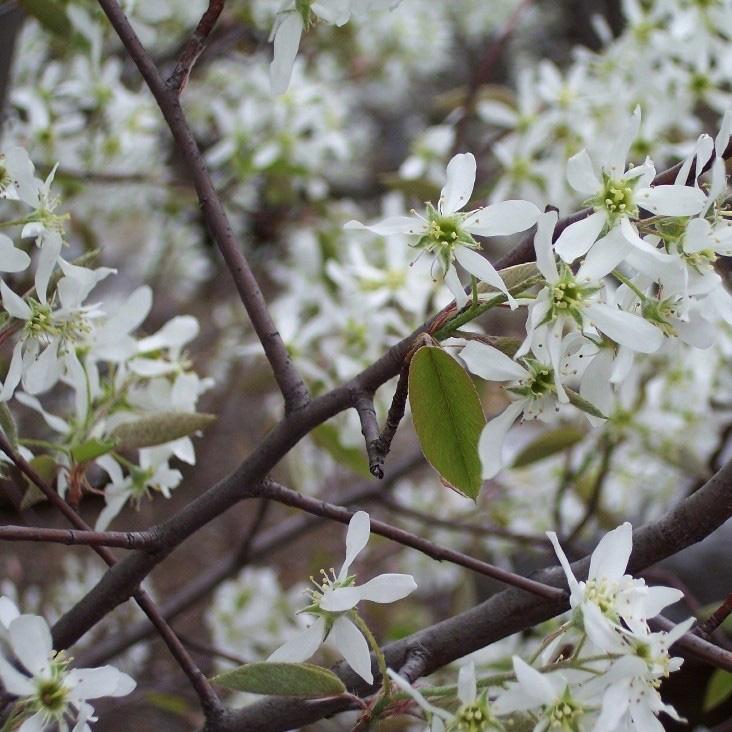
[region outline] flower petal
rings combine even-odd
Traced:
[[[465,289],[460,280],[454,265],[450,264],[450,265],[444,277],[444,281],[455,298],[458,309],[462,309],[467,303],[469,298],[465,291]]]
[[[463,228],[473,235],[486,236],[499,236],[508,235],[527,230],[537,222],[540,211],[534,204],[523,200],[510,200],[493,204],[473,212],[466,217],[463,222]]]
[[[520,380],[528,377],[528,372],[524,367],[514,361],[508,356],[494,347],[477,341],[472,341],[459,353],[460,357],[465,363],[470,371],[483,379],[493,381],[507,381]]]
[[[624,575],[630,556],[632,548],[632,526],[628,521],[617,528],[607,533],[598,544],[592,554],[588,576],[588,580],[603,579],[611,581],[618,579]]]
[[[458,247],[455,252],[455,257],[464,269],[478,278],[478,279],[491,285],[505,294],[512,310],[518,306],[515,300],[510,294],[506,285],[491,263],[485,258],[476,252],[465,247]]]
[[[400,216],[391,216],[380,222],[370,225],[366,225],[354,220],[349,221],[344,225],[344,229],[355,230],[367,230],[379,235],[402,234],[422,235],[425,231],[425,222],[416,217]]]
[[[0,680],[8,693],[20,696],[29,696],[34,694],[35,690],[35,686],[27,676],[23,674],[7,661],[1,653],[0,655]]]
[[[546,280],[551,283],[557,281],[559,277],[553,245],[553,232],[559,215],[553,211],[540,215],[537,224],[537,230],[534,240],[537,267]]]
[[[440,210],[442,214],[449,215],[463,208],[469,201],[473,190],[476,174],[476,162],[472,153],[456,154],[448,163],[446,172],[447,181],[440,194]]]
[[[388,573],[377,576],[359,587],[355,588],[360,594],[360,599],[381,603],[389,603],[402,599],[418,588],[412,575],[404,574]]]
[[[477,685],[474,662],[471,662],[461,667],[459,671],[457,687],[458,698],[464,705],[471,704],[477,699]]]
[[[552,544],[566,577],[571,594],[574,596],[579,587],[579,584],[574,575],[566,555],[560,545],[557,536],[555,532],[546,532],[546,534]]]
[[[657,215],[680,216],[689,216],[700,212],[704,206],[706,199],[705,193],[699,189],[694,187],[670,185],[661,185],[653,187],[641,189],[635,192],[634,201],[640,207]]]
[[[319,606],[326,611],[335,612],[340,612],[348,610],[356,606],[362,598],[358,588],[352,587],[342,587],[334,589],[327,590],[320,601]]]
[[[301,15],[297,10],[287,14],[277,26],[274,37],[274,57],[270,67],[270,81],[272,92],[278,95],[286,92],[290,82],[295,59],[296,58],[303,29],[303,20]]]
[[[570,158],[567,164],[567,179],[571,186],[578,192],[586,195],[595,193],[601,189],[602,184],[594,169],[591,158],[584,149]]]
[[[373,684],[373,675],[371,669],[371,658],[367,641],[359,629],[349,620],[344,616],[339,616],[335,621],[327,638],[328,642],[336,648],[353,670],[369,684]]]
[[[292,662],[296,663],[305,661],[312,656],[319,647],[323,641],[325,636],[325,618],[320,615],[310,627],[287,642],[268,657],[267,661],[271,661]]]
[[[518,681],[524,691],[527,695],[543,705],[551,705],[557,701],[557,693],[547,677],[527,664],[519,656],[513,656],[513,666]]]
[[[596,211],[588,217],[570,225],[563,230],[555,243],[555,251],[565,262],[570,263],[582,255],[588,252],[590,248],[596,241],[606,222],[606,215],[601,211]]]
[[[346,556],[342,567],[338,577],[339,581],[345,579],[352,563],[357,555],[362,551],[368,541],[370,533],[370,521],[368,513],[364,511],[359,511],[354,514],[349,523],[346,539]]]
[[[515,420],[523,410],[526,403],[525,400],[519,400],[512,403],[499,415],[488,422],[483,429],[479,442],[478,447],[482,468],[482,476],[484,480],[494,477],[503,467],[502,449],[505,436]]]
[[[72,669],[66,677],[66,685],[71,687],[71,696],[76,702],[106,696],[122,696],[131,692],[136,685],[133,679],[112,666],[108,665],[104,667]]]
[[[32,312],[27,303],[18,295],[6,285],[4,281],[0,280],[0,294],[2,297],[2,303],[3,307],[12,317],[25,320],[31,319]]]
[[[53,649],[50,631],[46,620],[41,616],[25,614],[19,616],[10,623],[8,631],[11,648],[22,665],[34,676],[44,676],[49,666],[49,660]]]
[[[660,330],[640,316],[623,311],[615,307],[602,303],[592,303],[586,306],[585,310],[594,325],[603,333],[616,342],[640,353],[653,353],[660,348],[664,340],[663,334]]]
[[[625,172],[625,163],[631,146],[637,136],[641,120],[641,113],[640,106],[637,105],[632,116],[616,139],[611,149],[605,169],[612,178],[617,179]]]

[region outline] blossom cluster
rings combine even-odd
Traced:
[[[693,617],[668,631],[651,631],[648,621],[684,595],[679,590],[658,586],[651,587],[625,573],[632,547],[632,528],[628,522],[605,535],[593,552],[586,582],[577,580],[554,533],[547,532],[564,570],[570,590],[571,617],[558,632],[551,635],[535,655],[539,668],[513,655],[513,674],[507,679],[489,676],[477,681],[473,661],[461,667],[456,691],[460,705],[455,713],[442,708],[437,701],[430,701],[429,689],[416,690],[390,669],[390,678],[419,705],[429,722],[431,732],[447,730],[469,730],[473,732],[510,729],[521,719],[526,719],[537,732],[558,729],[566,732],[589,729],[599,732],[663,732],[664,726],[657,716],[662,712],[681,722],[673,707],[663,702],[658,690],[661,681],[681,666],[682,659],[670,657],[669,649],[694,623]]]
[[[0,235],[0,269],[5,275],[0,281],[3,317],[2,340],[15,339],[10,360],[0,388],[0,402],[13,400],[41,415],[54,437],[45,441],[19,439],[18,448],[28,461],[36,457],[29,447],[41,446],[54,463],[52,471],[59,493],[77,504],[84,491],[95,490],[86,474],[96,466],[97,482],[105,472],[109,479],[101,484],[107,505],[98,518],[97,529],[104,529],[128,500],[138,501],[151,490],[166,495],[181,482],[181,472],[168,464],[172,457],[194,464],[196,455],[189,435],[199,427],[182,428],[185,415],[195,414],[197,399],[212,383],[194,373],[184,347],[198,332],[198,322],[190,316],[176,316],[155,333],[141,338],[133,335],[146,319],[152,307],[152,289],[143,284],[116,306],[87,301],[98,284],[116,272],[109,267],[86,267],[84,256],[75,263],[64,258],[66,215],[57,214],[58,198],[51,190],[56,168],[43,181],[37,178],[27,151],[15,146],[0,156],[0,197],[13,204],[16,216],[5,225],[20,228],[20,240],[33,241],[38,252],[35,261],[7,235]],[[113,450],[120,441],[112,435],[124,425],[131,426],[157,415],[157,429],[138,444],[133,433],[129,445],[140,447],[138,465]],[[39,397],[57,396],[65,390],[64,416],[47,411]],[[11,275],[22,287],[25,274],[33,271],[33,287],[22,295],[8,282]]]

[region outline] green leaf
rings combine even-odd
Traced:
[[[565,390],[571,404],[581,410],[593,416],[607,420],[607,416],[603,414],[600,410],[591,403],[580,396],[577,392],[565,387]]]
[[[164,412],[119,425],[110,433],[110,437],[116,441],[116,446],[120,448],[136,448],[153,446],[166,443],[194,433],[207,427],[218,418],[214,415],[199,413],[171,412]]]
[[[92,460],[113,450],[117,444],[115,440],[94,438],[71,448],[70,453],[72,458],[75,463],[84,463]]]
[[[313,430],[311,434],[317,445],[326,451],[339,463],[364,476],[370,476],[369,467],[366,459],[360,449],[343,445],[340,439],[340,434],[338,429],[333,425],[325,423]]]
[[[191,708],[186,698],[181,695],[163,692],[149,692],[145,694],[145,701],[152,706],[164,711],[180,717],[186,717],[191,713]]]
[[[51,456],[43,454],[35,457],[29,462],[31,466],[48,484],[52,481],[55,475],[57,465],[55,460]],[[26,476],[24,476],[28,487],[21,502],[20,509],[23,510],[41,501],[46,500],[46,497],[40,489]]]
[[[212,679],[213,683],[232,689],[258,694],[295,697],[320,697],[333,696],[346,692],[346,688],[341,680],[329,670],[311,664],[300,663],[257,662],[245,665],[233,670],[219,674]]]
[[[426,458],[440,475],[444,483],[458,492],[475,500],[482,486],[481,467],[477,446],[485,420],[477,390],[468,374],[449,354],[437,347],[422,347],[416,352],[411,361],[409,373],[409,395],[414,425],[421,448]]]
[[[44,29],[61,37],[67,40],[71,35],[73,29],[64,9],[60,4],[51,0],[19,0],[19,3],[27,13],[37,19]]]
[[[586,433],[576,427],[561,427],[544,432],[522,449],[513,462],[513,468],[525,466],[551,456],[581,441]]]
[[[732,695],[732,673],[717,668],[712,674],[706,689],[703,704],[703,711],[708,712],[718,706]]]

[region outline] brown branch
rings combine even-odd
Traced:
[[[732,614],[732,592],[725,599],[719,607],[713,612],[711,616],[695,629],[695,634],[704,640],[708,640],[714,631],[718,629],[721,624]]]
[[[168,620],[175,618],[209,595],[219,584],[235,575],[245,566],[263,559],[270,559],[273,552],[284,549],[292,542],[319,525],[324,519],[317,515],[301,513],[269,529],[252,541],[247,554],[246,549],[251,533],[244,541],[241,547],[209,567],[162,604],[160,608],[161,614]],[[151,636],[154,631],[146,620],[95,644],[94,648],[81,654],[80,663],[85,666],[95,666],[105,663],[134,644]],[[364,481],[340,497],[343,505],[357,505],[380,496],[402,477],[424,463],[421,451],[395,463],[383,483],[376,483],[371,480]],[[263,501],[263,505],[271,505],[270,501]]]
[[[153,534],[144,531],[140,532],[101,532],[90,530],[58,529],[6,525],[0,527],[0,540],[11,541],[25,541],[59,543],[69,545],[83,545],[103,547],[113,547],[131,550],[155,548],[156,538]]]
[[[132,596],[161,636],[178,664],[189,679],[194,690],[198,697],[207,719],[219,719],[224,711],[223,705],[203,674],[197,666],[165,620],[147,593],[139,587],[135,587]],[[24,475],[36,485],[46,497],[79,531],[66,533],[77,533],[96,534],[67,502],[63,500],[21,455],[16,454],[5,435],[0,430],[0,448]],[[116,558],[106,546],[91,544],[91,548],[111,567],[117,564]],[[61,650],[60,646],[55,644],[53,650]],[[149,533],[154,536],[154,531]]]
[[[234,234],[220,199],[210,177],[198,145],[188,125],[175,90],[170,89],[136,35],[116,0],[99,0],[99,3],[156,100],[194,183],[204,218],[235,282],[240,297],[264,350],[284,399],[286,413],[299,411],[310,402],[309,392],[293,364],[282,339],[271,318],[263,294]]]
[[[397,385],[387,416],[385,425],[375,444],[375,452],[379,463],[382,467],[390,451],[392,442],[401,421],[405,413],[408,394],[409,361],[405,361],[401,369]],[[381,478],[384,474],[382,469],[380,475],[376,476]]]
[[[205,48],[207,40],[213,29],[224,7],[225,0],[209,0],[209,5],[183,50],[177,64],[165,84],[179,96],[187,84],[191,72],[194,65]]]
[[[385,476],[382,468],[384,460],[378,449],[379,435],[377,418],[374,406],[373,391],[358,389],[353,391],[352,398],[352,404],[358,414],[366,446],[369,463],[369,469],[372,475],[380,480]]]
[[[448,561],[497,580],[547,599],[556,600],[564,597],[565,592],[545,584],[500,568],[457,551],[436,544],[400,528],[372,519],[371,524],[371,532],[385,537],[402,545],[411,547],[430,557],[439,561]],[[264,495],[275,501],[346,524],[350,521],[355,511],[300,494],[273,481],[267,479],[263,484]]]

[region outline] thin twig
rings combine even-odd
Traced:
[[[371,524],[371,532],[385,537],[400,544],[411,547],[437,560],[444,560],[467,568],[481,574],[547,599],[557,600],[563,598],[566,593],[562,590],[500,568],[457,551],[436,544],[400,528],[372,519]],[[268,497],[275,501],[343,523],[349,523],[355,511],[300,494],[271,480],[267,480],[262,483]]]
[[[713,632],[721,625],[732,612],[732,592],[725,599],[719,607],[713,612],[711,616],[695,629],[695,634],[703,639],[708,640]]]
[[[391,449],[391,445],[399,425],[405,413],[408,394],[409,361],[405,361],[400,372],[398,382],[388,412],[384,428],[378,437],[375,447],[375,452],[380,465],[382,466]],[[383,477],[383,469],[377,477]]]
[[[380,480],[384,478],[383,467],[384,460],[378,449],[379,437],[378,423],[374,405],[373,392],[359,388],[353,392],[352,399],[353,407],[357,411],[366,445],[370,473]]]
[[[142,45],[116,0],[99,0],[99,3],[156,100],[177,145],[177,149],[188,168],[196,189],[204,218],[224,258],[255,331],[261,343],[285,402],[285,413],[297,412],[311,402],[309,392],[293,363],[282,339],[271,317],[257,281],[242,251],[241,244],[234,234],[218,194],[212,182],[199,147],[188,125],[176,91],[169,88],[148,53]]]
[[[137,532],[105,532],[68,529],[56,529],[6,525],[0,527],[0,540],[9,541],[25,541],[59,543],[69,545],[81,545],[122,548],[130,550],[155,548],[156,538],[153,534],[145,531]]]
[[[209,0],[209,5],[183,50],[177,64],[166,83],[168,87],[180,95],[187,83],[194,65],[205,48],[207,40],[215,25],[224,7],[225,0]]]

